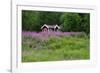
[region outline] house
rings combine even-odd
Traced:
[[[50,25],[44,24],[41,28],[41,29],[43,32],[48,31],[57,31],[61,28],[56,24],[57,25]]]

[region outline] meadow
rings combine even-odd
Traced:
[[[89,35],[88,37],[85,33],[81,32],[29,32],[23,31],[22,34],[22,62],[32,62],[47,61],[55,61],[70,60],[85,60],[90,59],[90,51],[89,47],[90,42]]]

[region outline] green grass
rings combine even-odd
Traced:
[[[89,59],[90,57],[89,42],[89,38],[87,37],[83,37],[71,36],[67,37],[69,36],[65,37],[64,36],[62,37],[58,37],[54,36],[56,37],[50,37],[46,40],[39,39],[37,38],[25,37],[21,38],[23,39],[22,42],[22,62],[30,62],[45,61],[52,61],[67,60],[82,60]]]

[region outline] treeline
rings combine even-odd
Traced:
[[[41,31],[41,26],[45,24],[53,25],[58,24],[61,28],[60,30],[65,32],[68,31],[77,31],[89,33],[90,31],[90,14],[88,13],[78,13],[72,12],[74,13],[68,12],[54,12],[40,11],[31,11],[23,10],[22,13],[22,30],[25,31],[38,31],[36,32]]]

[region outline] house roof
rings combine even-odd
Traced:
[[[60,28],[57,24],[55,25],[49,25],[45,24],[40,28],[42,29],[44,27],[50,28],[54,28],[58,27],[58,30]]]

